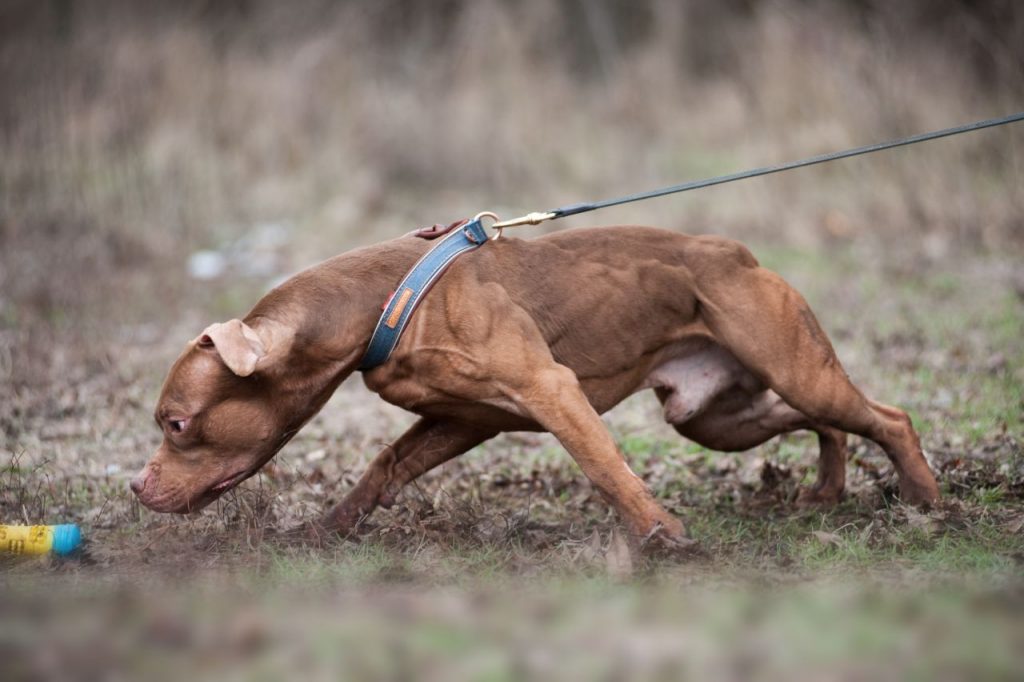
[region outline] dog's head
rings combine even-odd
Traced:
[[[143,505],[155,511],[184,513],[199,510],[253,474],[277,452],[297,428],[295,421],[306,416],[293,414],[288,396],[277,390],[294,333],[280,324],[265,320],[254,322],[254,328],[237,319],[209,326],[201,335],[191,341],[172,367],[164,384],[154,416],[164,436],[162,446],[129,485]]]

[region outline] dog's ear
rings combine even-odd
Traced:
[[[196,341],[198,347],[214,347],[228,368],[238,376],[246,377],[254,373],[258,361],[268,354],[263,341],[254,329],[237,319],[233,319],[227,322],[213,324],[206,328]]]
[[[258,367],[268,367],[287,356],[295,336],[295,331],[281,323],[261,317],[256,329],[237,319],[210,325],[194,341],[198,347],[215,349],[227,367],[238,376],[245,377],[252,375]]]

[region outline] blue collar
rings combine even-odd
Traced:
[[[386,305],[372,336],[359,369],[365,371],[375,368],[388,360],[419,303],[430,288],[442,275],[458,256],[465,252],[476,249],[487,241],[488,237],[478,217],[443,237],[425,254],[414,265],[399,284]]]

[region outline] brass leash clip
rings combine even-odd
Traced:
[[[536,225],[556,217],[556,214],[552,212],[534,212],[523,216],[509,220],[496,222],[491,227],[497,230],[497,234],[493,239],[499,239],[502,235],[504,228],[526,225]],[[483,215],[489,215],[493,216],[495,214],[480,214]]]

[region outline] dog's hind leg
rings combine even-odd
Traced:
[[[801,489],[796,500],[797,506],[810,507],[830,507],[838,503],[845,486],[846,464],[847,453],[846,444],[847,433],[837,429],[821,426],[811,427],[817,433],[820,449],[817,480],[812,487]]]
[[[801,489],[796,502],[799,506],[832,506],[838,502],[845,486],[846,434],[840,430],[814,423],[806,416],[785,403],[780,396],[770,389],[750,392],[735,386],[720,396],[705,400],[699,388],[675,383],[676,376],[660,371],[659,376],[663,384],[654,390],[665,408],[665,419],[683,436],[712,450],[727,451],[742,451],[751,449],[781,434],[801,430],[812,430],[818,435],[820,449],[817,480],[813,487]],[[692,417],[689,411],[680,408],[703,403]]]
[[[830,343],[803,297],[776,274],[759,267],[738,266],[725,273],[702,293],[702,315],[717,340],[735,356],[748,370],[781,396],[783,400],[815,423],[864,436],[878,443],[891,459],[899,476],[901,499],[910,504],[929,504],[939,499],[939,489],[922,452],[918,436],[906,412],[868,400],[851,382],[840,364]]]
[[[357,483],[341,502],[328,513],[318,524],[323,530],[344,534],[353,531],[360,520],[367,516],[378,506],[390,507],[402,487],[423,473],[465,452],[480,443],[494,436],[495,432],[459,422],[421,418],[395,442],[385,447],[373,460]]]

